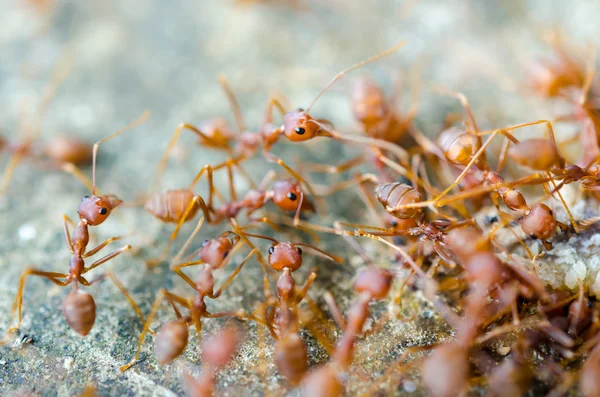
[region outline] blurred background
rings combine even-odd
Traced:
[[[527,71],[531,62],[549,55],[548,36],[558,34],[571,45],[598,47],[600,3],[596,1],[505,1],[501,2],[412,0],[178,1],[0,1],[0,135],[8,140],[19,140],[27,126],[39,129],[40,144],[62,134],[76,135],[91,143],[126,125],[148,108],[152,115],[146,123],[101,147],[98,174],[99,188],[132,202],[149,192],[157,161],[179,122],[196,124],[219,116],[233,122],[228,102],[216,80],[219,73],[226,77],[236,93],[248,125],[256,131],[261,124],[269,97],[276,95],[291,107],[306,107],[337,71],[406,40],[405,48],[340,80],[318,101],[311,114],[330,119],[339,130],[351,134],[360,133],[350,111],[350,86],[362,74],[369,74],[391,94],[393,84],[401,83],[399,110],[407,112],[415,89],[419,89],[417,124],[429,136],[438,133],[447,112],[462,111],[456,100],[431,92],[431,84],[440,84],[467,94],[482,130],[559,114],[561,106],[537,99],[527,89]],[[24,301],[25,319],[15,347],[0,349],[0,389],[4,393],[22,390],[35,391],[48,396],[70,396],[80,392],[88,381],[97,384],[101,395],[178,395],[179,391],[179,365],[161,367],[152,360],[152,340],[147,340],[143,356],[149,357],[123,376],[117,369],[131,358],[140,327],[135,316],[113,286],[93,288],[99,310],[95,328],[86,339],[75,336],[59,313],[63,291],[44,281],[29,279]],[[65,271],[69,256],[62,234],[61,214],[76,218],[76,207],[87,189],[71,176],[38,167],[26,161],[16,171],[6,194],[0,198],[0,330],[6,330],[19,275],[29,264],[53,271]],[[240,355],[219,381],[229,394],[290,393],[281,379],[257,376],[259,363],[254,336],[250,336]],[[115,259],[110,265],[146,313],[159,287],[185,289],[168,274],[166,265],[145,273],[142,256]],[[147,242],[167,237],[169,232],[139,208],[125,208],[96,232],[98,240],[125,233],[150,256],[159,250]],[[183,133],[162,187],[186,186],[200,166],[225,159],[222,154],[198,146],[193,135]],[[429,319],[430,329],[407,323],[374,338],[362,348],[371,353],[382,351],[391,361],[401,350],[400,346],[438,338],[444,327]],[[357,151],[337,143],[322,140],[298,145],[282,142],[273,151],[292,164],[305,161],[339,164]],[[331,288],[344,308],[349,298],[353,268],[321,268],[314,295]],[[261,290],[260,269],[254,264],[233,284],[223,308],[235,308]],[[40,100],[56,66],[68,64],[68,73],[45,112],[40,112]],[[345,195],[320,221],[336,220],[361,207],[354,195]],[[385,369],[386,361],[367,356],[360,368],[372,380]],[[246,170],[258,180],[272,167],[259,157],[247,164]],[[331,251],[348,250],[342,242],[325,238],[321,246]],[[182,361],[196,366],[195,340]],[[310,350],[314,363],[328,358],[316,346]],[[393,393],[413,395],[411,387],[396,387]],[[570,126],[559,126],[558,133],[568,135]],[[223,230],[206,228],[206,237]],[[2,167],[7,166],[7,154],[0,157]],[[207,323],[206,333],[219,328]],[[165,309],[160,319],[171,316]],[[181,235],[189,235],[191,224]]]

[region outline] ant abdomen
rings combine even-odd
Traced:
[[[390,114],[390,110],[388,102],[382,89],[366,77],[362,77],[353,86],[351,98],[351,105],[354,116],[358,121],[364,125],[366,131],[380,123],[383,118]]]
[[[466,166],[481,147],[481,144],[477,136],[467,133],[463,130],[457,127],[451,127],[441,132],[438,138],[438,144],[448,161],[456,165]],[[477,165],[480,165],[478,161]]]
[[[508,151],[508,155],[519,164],[531,169],[544,171],[555,165],[560,165],[561,158],[554,145],[549,139],[537,138],[535,139],[528,139],[511,146]]]
[[[421,200],[421,195],[417,190],[406,184],[396,182],[392,182],[378,186],[376,191],[377,199],[391,215],[401,219],[414,218],[422,212],[421,208],[403,208],[390,211],[387,209],[396,207],[403,205],[420,202]]]
[[[546,240],[554,236],[557,226],[557,222],[553,212],[548,206],[542,203],[538,203],[533,205],[529,213],[522,218],[521,223],[521,227],[524,233],[532,237],[543,240]]]
[[[275,342],[275,361],[279,371],[288,381],[291,385],[298,385],[308,370],[308,359],[306,347],[299,334],[292,332],[286,332]]]
[[[44,154],[50,158],[61,163],[71,163],[77,165],[86,165],[92,162],[93,156],[93,150],[92,145],[79,139],[60,136],[51,141],[44,149]]]
[[[77,289],[69,293],[63,300],[63,314],[68,325],[75,331],[84,337],[89,333],[93,326],[96,318],[96,306],[93,297],[89,294],[83,291]]]
[[[193,192],[188,189],[177,189],[164,192],[156,192],[145,202],[145,210],[155,217],[165,222],[172,223],[178,223],[181,219],[189,205],[196,196]],[[186,218],[186,221],[194,218],[200,207],[195,205],[188,214]]]
[[[155,355],[160,364],[165,365],[181,355],[187,346],[189,333],[187,323],[181,319],[165,322],[156,335],[155,342]]]

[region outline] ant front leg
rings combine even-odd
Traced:
[[[12,333],[18,329],[22,321],[22,304],[25,282],[28,276],[32,275],[46,278],[55,284],[61,286],[67,286],[71,281],[66,279],[68,275],[63,273],[49,272],[42,271],[31,268],[25,270],[20,279],[17,295],[16,295],[11,312],[18,311],[18,323],[7,331],[8,334]],[[57,280],[61,278],[64,279],[63,281]]]
[[[82,271],[82,275],[85,274],[91,270],[107,262],[119,255],[131,249],[132,248],[130,245],[126,245],[121,248],[107,255],[93,263]]]
[[[231,275],[226,279],[218,290],[212,295],[208,295],[211,299],[215,299],[219,297],[222,293],[231,283],[249,259],[259,251],[255,247],[237,267]]]
[[[19,153],[14,153],[11,157],[6,167],[2,176],[2,181],[0,185],[0,195],[3,195],[6,191],[8,187],[9,183],[13,179],[13,174],[16,168],[21,161],[23,155]]]

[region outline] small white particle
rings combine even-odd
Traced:
[[[497,349],[498,354],[505,356],[510,352],[511,348],[508,346],[502,346]]]
[[[403,383],[403,387],[405,391],[411,393],[416,391],[417,387],[414,381],[406,381]]]
[[[21,241],[28,241],[32,240],[37,236],[37,232],[35,228],[30,224],[23,224],[18,230],[18,234]]]
[[[69,369],[71,368],[74,362],[74,359],[71,357],[66,357],[63,364],[64,368],[68,370]]]

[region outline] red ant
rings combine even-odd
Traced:
[[[124,128],[95,143],[93,147],[92,195],[84,197],[78,207],[79,221],[72,236],[67,222],[71,222],[67,215],[63,215],[64,231],[67,245],[72,255],[69,265],[68,273],[48,272],[29,267],[21,276],[17,294],[13,306],[13,311],[18,310],[18,324],[8,330],[9,334],[17,330],[21,324],[22,316],[22,304],[25,282],[28,276],[34,276],[43,277],[62,287],[72,285],[73,289],[63,300],[63,314],[70,327],[78,333],[85,336],[89,333],[94,324],[96,316],[96,307],[93,296],[79,289],[79,284],[90,286],[107,277],[111,279],[131,304],[143,323],[144,319],[140,310],[124,287],[112,272],[106,272],[90,281],[86,280],[83,275],[130,249],[131,245],[126,245],[96,261],[88,267],[85,266],[84,259],[94,255],[121,237],[111,237],[92,250],[86,251],[89,240],[88,227],[103,224],[112,212],[122,201],[112,195],[96,196],[96,157],[99,145],[119,135],[129,129],[145,121],[149,114],[145,112],[141,117]]]
[[[507,207],[522,214],[521,227],[527,235],[540,239],[546,248],[550,249],[551,245],[547,240],[555,234],[557,226],[566,231],[567,226],[557,221],[553,212],[549,207],[541,203],[536,203],[531,209],[527,204],[523,195],[504,180],[497,171],[492,170],[485,157],[485,151],[495,136],[501,134],[513,142],[517,143],[516,149],[512,147],[510,152],[508,145],[504,146],[499,163],[499,170],[502,166],[506,157],[505,152],[509,151],[509,156],[533,168],[541,169],[545,165],[547,170],[553,163],[558,163],[559,167],[564,168],[564,159],[558,155],[555,146],[552,124],[547,120],[540,120],[495,130],[483,145],[480,141],[480,136],[484,134],[479,132],[474,118],[464,95],[457,93],[451,93],[460,99],[471,119],[475,130],[462,133],[454,129],[444,131],[439,140],[444,157],[450,163],[464,167],[463,171],[447,189],[432,200],[425,201],[404,199],[395,206],[385,208],[390,212],[402,212],[421,207],[434,205],[440,207],[446,202],[451,202],[477,193],[476,189],[464,192],[446,200],[440,200],[461,181],[469,172],[474,173],[496,191],[498,196]],[[530,143],[523,145],[509,132],[513,130],[537,124],[546,124],[551,140],[550,144],[546,139],[538,142],[541,146],[533,151]],[[519,180],[519,183],[529,183],[540,180],[538,173]],[[572,224],[576,225],[560,193],[556,190],[571,219]],[[525,157],[524,153],[528,153],[529,159]]]
[[[177,223],[176,227],[172,233],[168,244],[163,255],[158,259],[150,261],[150,265],[161,262],[168,253],[170,246],[176,237],[183,223],[193,219],[198,211],[202,210],[205,220],[210,224],[217,224],[226,219],[236,218],[240,211],[246,208],[248,220],[264,222],[277,229],[275,225],[265,217],[253,219],[252,213],[265,206],[269,201],[273,201],[279,208],[285,211],[296,211],[295,224],[299,223],[300,210],[314,211],[314,206],[305,196],[300,187],[299,183],[292,180],[283,180],[275,181],[271,190],[266,189],[274,174],[268,173],[257,189],[250,190],[242,200],[238,200],[230,172],[229,183],[232,201],[225,204],[221,207],[215,209],[213,205],[213,196],[217,190],[213,184],[213,172],[220,169],[228,163],[226,162],[215,166],[206,165],[198,173],[188,188],[171,190],[155,193],[146,201],[145,206],[146,211],[164,222]],[[202,197],[194,193],[193,189],[204,173],[207,174],[209,193],[207,204]]]
[[[243,310],[235,312],[210,313],[207,309],[205,298],[217,299],[230,284],[250,258],[258,252],[254,247],[216,292],[214,288],[215,284],[212,272],[217,269],[223,268],[228,262],[241,237],[234,232],[226,232],[213,240],[206,240],[198,251],[199,260],[177,264],[171,269],[176,273],[197,292],[197,297],[188,299],[166,290],[162,288],[157,295],[140,336],[135,356],[129,363],[119,369],[124,372],[137,362],[142,344],[153,320],[165,299],[170,303],[178,319],[164,323],[156,335],[155,343],[156,347],[155,353],[159,363],[164,364],[168,363],[180,356],[187,346],[189,335],[188,329],[191,324],[195,326],[198,335],[200,338],[202,327],[202,318],[236,317],[242,319],[255,319],[252,315],[246,316]],[[194,266],[204,264],[195,281],[194,281],[180,270],[185,267]],[[195,229],[176,257],[176,259],[182,256],[187,247],[201,228],[204,219],[200,219]],[[182,316],[176,305],[180,305],[188,310],[188,316]]]
[[[308,369],[307,350],[299,334],[299,325],[297,307],[305,297],[316,276],[316,272],[311,272],[303,287],[298,291],[291,273],[301,268],[303,260],[301,246],[310,248],[330,259],[340,263],[342,259],[329,254],[314,246],[303,243],[280,242],[270,237],[244,232],[245,236],[264,239],[274,242],[269,249],[268,263],[270,268],[282,273],[276,285],[278,299],[273,299],[267,289],[267,299],[260,309],[263,313],[263,317],[271,335],[276,340],[275,347],[275,361],[280,372],[291,384],[296,385],[301,381]],[[266,307],[278,306],[276,311],[267,312]],[[265,281],[265,288],[269,287]]]
[[[338,140],[372,145],[390,151],[401,159],[407,159],[407,153],[399,146],[382,140],[358,136],[343,136],[331,130],[328,120],[316,119],[309,115],[309,111],[329,87],[347,73],[364,65],[391,54],[401,48],[406,43],[403,41],[392,48],[343,70],[336,75],[317,96],[306,110],[299,109],[285,113],[284,107],[275,99],[270,100],[265,121],[261,133],[257,135],[246,131],[239,107],[231,90],[224,79],[220,77],[220,82],[227,93],[233,108],[240,132],[239,137],[238,156],[227,160],[228,165],[232,166],[241,162],[246,159],[249,153],[254,153],[258,147],[262,144],[264,157],[269,161],[280,165],[297,180],[305,184],[310,193],[315,196],[313,189],[302,177],[282,160],[270,152],[271,148],[283,134],[292,142],[302,142],[320,136],[332,138]],[[283,125],[277,128],[272,125],[272,116],[274,106],[283,114]],[[177,130],[164,154],[159,167],[159,175],[165,164],[168,151],[174,146],[179,134]]]
[[[18,129],[24,133],[24,138],[19,141],[10,141],[0,136],[0,152],[5,151],[11,155],[3,174],[0,186],[0,195],[6,191],[16,169],[22,159],[28,157],[39,163],[49,162],[52,167],[57,167],[70,172],[72,165],[88,165],[92,160],[92,147],[87,143],[75,137],[60,136],[55,138],[43,147],[34,147],[34,143],[38,137],[41,129],[39,125],[34,126],[26,124]],[[64,60],[56,66],[53,76],[44,89],[36,114],[36,120],[43,120],[53,97],[70,69]]]
[[[344,391],[343,380],[343,374],[347,373],[353,358],[353,353],[356,340],[361,333],[369,313],[369,303],[373,300],[383,300],[389,293],[394,277],[390,272],[375,267],[371,267],[360,271],[354,284],[354,290],[359,295],[349,310],[347,320],[345,324],[343,336],[339,342],[331,360],[331,362],[314,370],[303,379],[303,394],[309,396],[342,396]],[[338,312],[337,308],[334,312]]]

